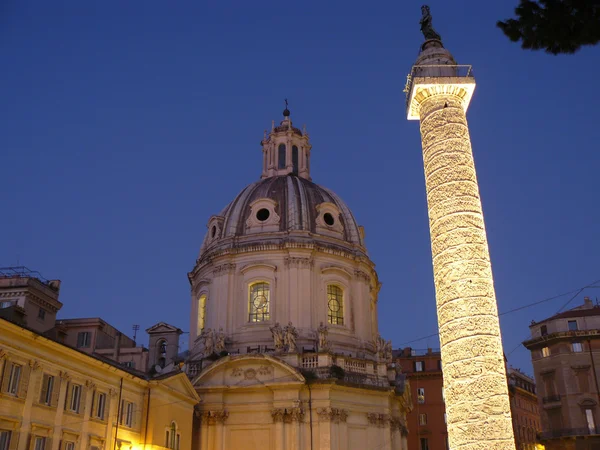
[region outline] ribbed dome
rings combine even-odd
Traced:
[[[284,176],[276,176],[263,179],[248,186],[239,193],[233,201],[222,210],[219,216],[223,218],[221,238],[225,238],[253,234],[248,232],[247,222],[251,215],[256,213],[252,206],[255,202],[266,199],[275,202],[274,213],[279,216],[278,231],[288,231],[299,230],[306,231],[316,234],[325,234],[320,232],[317,219],[320,213],[317,207],[322,204],[333,204],[340,214],[333,219],[341,239],[353,244],[363,245],[359,228],[349,208],[335,193],[306,179],[291,174]]]

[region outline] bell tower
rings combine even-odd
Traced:
[[[425,5],[422,9],[421,29],[426,39],[406,84],[408,119],[420,121],[438,320],[440,336],[449,443],[451,450],[472,450],[485,448],[497,450],[514,450],[515,447],[498,314],[487,239],[466,114],[475,86],[475,80],[470,66],[458,65],[449,51],[443,47],[440,35],[433,30],[429,8]]]

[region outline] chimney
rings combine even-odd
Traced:
[[[586,296],[585,298],[584,296],[584,305],[585,309],[589,309],[593,308],[593,303],[590,298]]]
[[[121,333],[117,331],[115,338],[115,340],[113,358],[114,361],[118,362],[120,350],[121,338]]]

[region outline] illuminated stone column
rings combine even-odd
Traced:
[[[475,81],[468,66],[458,66],[450,54],[437,39],[425,42],[408,83],[408,118],[420,120],[438,319],[441,347],[449,442],[451,450],[511,450],[515,449],[505,368],[493,279],[482,210],[466,116],[466,111],[475,86]]]

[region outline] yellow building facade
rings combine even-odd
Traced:
[[[109,360],[91,356],[10,321],[0,318],[0,450],[137,450],[156,449],[191,450],[194,409],[199,399],[186,375],[178,370],[152,379],[140,372],[126,369]]]

